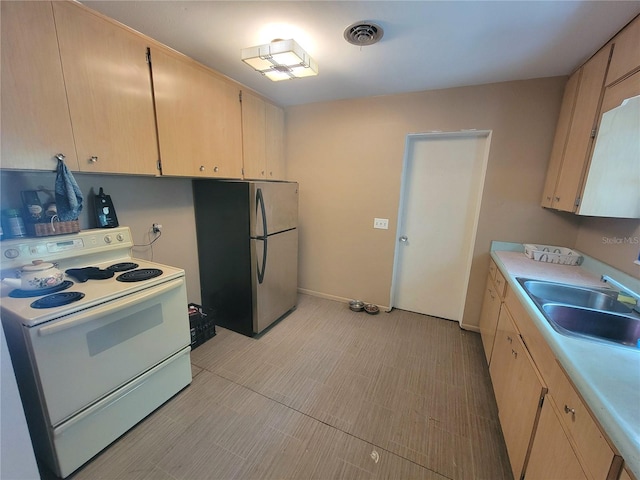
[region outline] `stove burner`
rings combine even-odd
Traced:
[[[82,299],[86,294],[79,292],[63,292],[49,295],[41,298],[31,303],[31,308],[41,309],[57,307],[69,304]]]
[[[117,281],[126,282],[135,282],[147,280],[161,275],[163,273],[162,270],[153,268],[142,268],[144,269],[132,270],[127,272],[120,275],[116,278]]]
[[[9,293],[9,297],[16,298],[27,298],[47,295],[67,289],[73,285],[72,281],[67,280],[56,286],[35,290],[29,290],[17,289],[13,290]]]
[[[115,272],[122,272],[134,269],[138,267],[139,265],[135,263],[131,262],[121,262],[123,263],[118,263],[110,266],[105,269]]]

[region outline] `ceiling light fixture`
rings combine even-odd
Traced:
[[[271,43],[254,47],[242,49],[241,56],[242,61],[273,81],[286,80],[318,75],[318,67],[315,61],[293,39],[284,40],[280,39],[275,39]]]

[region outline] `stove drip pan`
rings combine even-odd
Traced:
[[[82,299],[86,294],[79,292],[62,292],[60,293],[55,293],[41,298],[31,303],[31,308],[41,309],[52,308],[66,305]]]
[[[133,262],[122,262],[110,266],[105,269],[115,272],[122,272],[132,270],[138,267],[139,265]]]
[[[35,290],[30,290],[16,289],[11,291],[8,296],[14,298],[25,298],[38,297],[55,293],[66,289],[70,287],[74,284],[72,281],[66,280],[61,283],[61,284],[51,287]]]
[[[142,268],[144,269],[131,270],[124,273],[116,277],[116,280],[122,282],[134,282],[143,281],[162,275],[163,271],[159,269],[151,268]]]

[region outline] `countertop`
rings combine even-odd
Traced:
[[[640,349],[607,344],[566,336],[555,331],[547,321],[515,278],[524,277],[579,285],[606,286],[600,279],[600,274],[607,274],[638,292],[638,280],[618,272],[605,265],[586,257],[583,266],[568,266],[538,262],[528,258],[520,251],[506,251],[500,249],[521,250],[522,245],[493,242],[491,255],[498,267],[544,337],[560,363],[567,373],[612,443],[623,458],[628,469],[640,480]]]

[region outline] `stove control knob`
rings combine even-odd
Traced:
[[[124,238],[123,234],[119,233],[116,237],[119,242],[125,241],[124,240]]]
[[[19,256],[19,252],[17,249],[13,248],[9,248],[4,252],[4,256],[9,259],[13,259],[18,257]]]
[[[104,237],[104,241],[108,244],[110,244],[112,242],[112,238],[111,235],[107,235]]]

